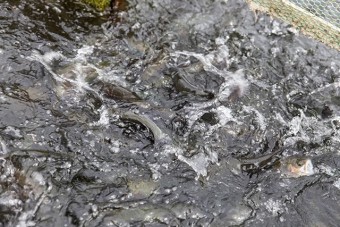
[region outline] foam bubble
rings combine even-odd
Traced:
[[[209,165],[209,160],[204,154],[200,153],[189,158],[187,158],[181,155],[178,156],[178,159],[186,163],[196,172],[199,177],[199,175],[203,176],[207,176],[207,168]]]
[[[337,178],[339,179],[332,184],[340,190],[340,178]]]
[[[86,62],[87,60],[87,56],[93,53],[94,47],[95,46],[91,46],[85,45],[83,47],[77,50],[77,54],[75,58],[75,59]]]
[[[269,199],[268,201],[264,203],[266,209],[271,213],[272,213],[273,216],[276,216],[283,211],[283,207],[281,201],[277,200],[277,201],[272,200],[274,199]]]
[[[89,124],[92,126],[109,126],[110,124],[109,112],[107,108],[104,106],[103,105],[99,111],[100,111],[100,119],[96,122]]]

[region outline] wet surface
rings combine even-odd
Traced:
[[[1,142],[0,174],[0,226],[7,226],[289,226],[336,226],[339,222],[340,179],[339,136],[339,94],[340,56],[338,52],[297,33],[295,29],[268,16],[252,12],[242,0],[166,1],[129,1],[116,9],[112,16],[107,12],[100,14],[78,2],[50,0],[29,2],[19,1],[0,1],[0,128]],[[287,171],[276,167],[276,162],[286,163],[292,157],[302,157],[293,164],[300,168],[308,162],[308,173],[291,177]],[[252,168],[241,168],[245,163]]]

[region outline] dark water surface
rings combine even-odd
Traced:
[[[144,1],[132,0],[110,16],[108,12],[100,14],[75,1],[57,0],[34,1],[12,0],[0,0],[0,202],[0,226],[338,226],[340,222],[340,181],[339,176],[340,116],[340,53],[301,35],[293,28],[268,16],[250,11],[245,2],[240,0],[148,0]],[[289,177],[272,163],[260,164],[257,158],[277,151],[278,162],[293,156],[302,156],[311,160],[313,168],[309,176]],[[247,163],[247,169],[240,170],[240,163]]]

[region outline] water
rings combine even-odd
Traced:
[[[336,226],[339,222],[339,134],[339,88],[340,60],[338,52],[299,34],[288,25],[264,15],[251,13],[243,1],[238,0],[166,1],[129,1],[112,15],[107,12],[100,14],[77,2],[51,0],[30,2],[19,1],[0,1],[0,52],[1,82],[0,99],[1,131],[0,222],[2,226],[231,226]],[[308,176],[292,177],[277,169],[275,163],[299,155],[311,161],[313,168]],[[278,151],[272,163],[264,156]],[[247,171],[241,170],[242,163],[253,163]]]

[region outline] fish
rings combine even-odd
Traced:
[[[252,158],[243,158],[239,159],[240,163],[241,170],[247,172],[247,171],[263,169],[267,167],[271,166],[279,159],[279,155],[283,152],[281,140],[277,140],[273,148],[272,147],[272,152],[269,154],[258,157]],[[266,145],[267,150],[268,149],[268,145]]]
[[[295,178],[303,176],[309,176],[315,174],[314,169],[311,158],[300,156],[291,156],[284,159],[280,160],[277,167],[280,173],[285,177],[290,177]]]
[[[264,169],[267,169],[273,166],[279,159],[279,155],[283,152],[282,145],[282,140],[277,140],[273,148],[272,149],[272,153],[261,156],[252,158],[238,158],[230,157],[227,162],[227,164],[229,168],[232,172],[236,174],[240,174],[242,172],[248,173],[248,174],[252,175],[261,171]],[[265,148],[266,149],[268,149],[268,143]]]
[[[251,175],[267,169],[271,169],[280,173],[281,173],[281,176],[289,178],[296,178],[304,176],[309,176],[315,173],[312,161],[309,157],[303,156],[299,156],[295,155],[282,158],[281,153],[283,152],[282,145],[282,138],[276,142],[271,153],[263,156],[252,158],[230,158],[228,162],[230,170],[236,174],[240,174],[241,172],[245,172]],[[268,149],[268,144],[265,148]]]

